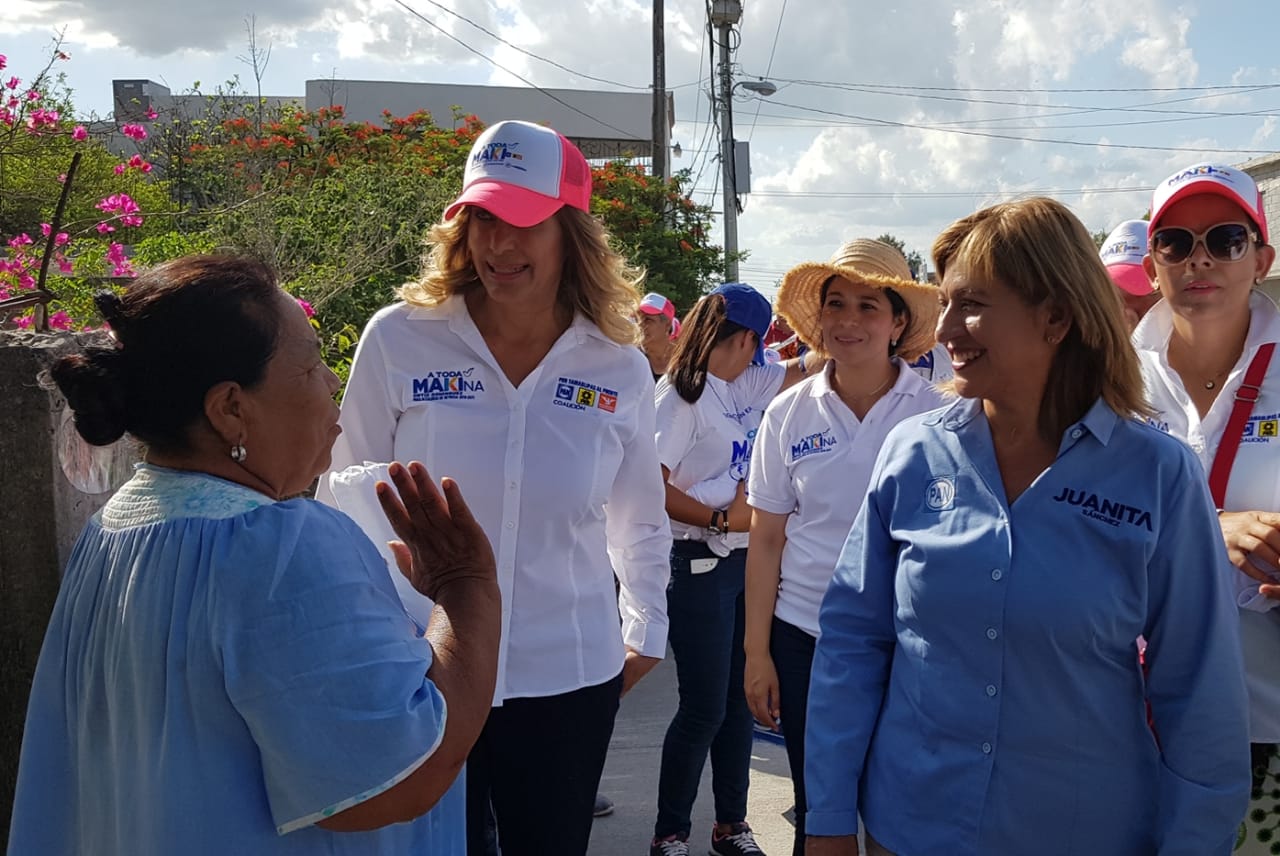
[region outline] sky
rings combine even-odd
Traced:
[[[1041,192],[1067,203],[1091,231],[1104,231],[1147,210],[1152,186],[1177,169],[1203,160],[1236,165],[1280,149],[1280,5],[1273,0],[1236,0],[1228,10],[1206,0],[877,0],[746,0],[733,54],[735,80],[766,78],[779,87],[770,99],[740,93],[733,103],[736,138],[750,141],[752,186],[739,219],[739,246],[749,252],[739,277],[771,294],[785,270],[798,263],[828,259],[843,240],[892,233],[926,257],[933,239],[950,222],[985,205]],[[240,0],[6,0],[0,52],[8,56],[7,74],[35,73],[59,31],[72,58],[63,64],[78,110],[105,116],[111,109],[110,79],[149,78],[180,92],[198,82],[207,90],[235,76],[248,81],[246,22],[252,18],[260,47],[271,47],[263,93],[301,96],[306,79],[343,78],[502,85],[637,90],[652,85],[651,0],[350,0]],[[693,171],[695,199],[721,210],[716,128],[709,124],[706,10],[697,0],[665,0],[666,81],[675,98],[674,140],[684,152],[671,165]]]

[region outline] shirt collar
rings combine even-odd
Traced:
[[[1086,431],[1095,437],[1102,445],[1107,445],[1120,418],[1100,396],[1082,418],[1067,428],[1062,439],[1062,450],[1082,437],[1082,431]],[[961,398],[933,415],[924,423],[928,425],[942,424],[945,429],[955,431],[961,430],[976,418],[983,415],[980,399]]]
[[[892,361],[898,368],[898,376],[886,395],[897,395],[914,396],[926,386],[927,382],[904,361],[895,356]],[[836,394],[831,382],[831,378],[835,365],[834,360],[828,360],[824,365],[822,371],[815,375],[810,387],[810,396],[816,398]]]
[[[465,300],[461,294],[453,294],[438,304],[427,306],[411,305],[407,317],[412,320],[427,320],[448,321],[451,331],[456,333],[478,331],[466,307]],[[573,335],[576,343],[580,344],[590,337],[616,346],[619,345],[608,337],[592,322],[580,312],[576,312],[567,332]]]
[[[1280,343],[1280,311],[1266,294],[1257,289],[1252,289],[1249,299],[1251,319],[1241,359],[1248,360],[1262,344],[1269,342]],[[1166,353],[1173,326],[1173,310],[1166,301],[1160,300],[1147,312],[1134,330],[1132,338],[1136,350]]]

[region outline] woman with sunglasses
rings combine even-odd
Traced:
[[[1260,192],[1251,177],[1237,168],[1199,163],[1171,176],[1155,188],[1144,268],[1164,296],[1135,329],[1134,336],[1156,425],[1190,444],[1208,474],[1228,553],[1240,573],[1237,587],[1250,707],[1250,730],[1256,801],[1280,736],[1280,572],[1280,357],[1271,353],[1280,338],[1280,310],[1254,286],[1266,275],[1275,258]]]

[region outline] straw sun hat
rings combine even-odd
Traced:
[[[836,276],[882,289],[890,288],[900,296],[909,309],[910,319],[897,344],[895,354],[910,363],[935,345],[935,329],[940,309],[937,288],[914,282],[905,258],[895,247],[877,240],[859,238],[843,244],[828,263],[803,263],[793,268],[784,276],[776,301],[778,313],[816,354],[825,356],[820,325],[822,283]]]

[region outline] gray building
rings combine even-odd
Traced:
[[[1273,245],[1277,244],[1280,227],[1280,153],[1263,156],[1240,165],[1241,169],[1248,173],[1254,179],[1263,195],[1264,212],[1271,232],[1271,240]],[[1280,260],[1261,283],[1262,289],[1274,300],[1280,303]]]

